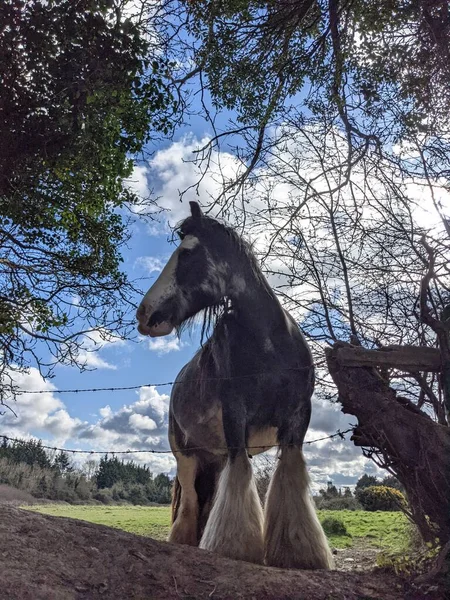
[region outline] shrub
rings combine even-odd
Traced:
[[[345,496],[332,498],[318,497],[314,497],[315,504],[317,509],[326,510],[349,510],[353,511],[358,510],[362,510],[362,506],[355,497]]]
[[[111,490],[108,488],[104,488],[106,489],[101,489],[94,493],[93,498],[103,504],[107,505],[112,503],[113,501]]]
[[[357,491],[357,498],[364,510],[371,511],[400,511],[406,504],[406,500],[403,494],[398,490],[385,486],[372,486]]]
[[[324,530],[326,534],[330,535],[349,536],[349,534],[343,521],[337,518],[333,517],[326,517],[321,523]]]
[[[148,502],[148,498],[145,492],[144,486],[140,484],[136,484],[129,487],[127,491],[127,500],[134,505],[146,505]]]

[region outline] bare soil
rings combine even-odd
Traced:
[[[285,571],[222,558],[211,553],[194,548],[174,545],[127,533],[106,527],[66,518],[57,518],[25,511],[4,503],[0,508],[0,597],[10,600],[94,600],[98,599],[193,600],[201,599],[226,600],[244,599],[253,600],[421,600],[425,598],[442,600],[446,595],[433,584],[419,589],[389,574],[310,571]]]
[[[371,571],[376,567],[377,555],[382,551],[367,544],[364,539],[355,538],[353,541],[352,547],[334,550],[335,568],[340,571],[353,572],[364,572]]]

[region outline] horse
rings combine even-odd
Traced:
[[[250,245],[231,227],[203,214],[197,202],[190,202],[191,213],[177,229],[181,242],[152,286],[145,295],[137,311],[138,332],[152,337],[168,335],[175,329],[178,333],[203,311],[202,343],[200,349],[179,374],[172,389],[169,413],[169,443],[178,463],[172,498],[172,523],[168,541],[176,543],[197,546],[230,558],[285,568],[328,569],[333,567],[332,555],[309,493],[309,481],[302,446],[311,417],[311,398],[314,387],[314,370],[311,352],[293,317],[283,308],[264,276]],[[278,461],[268,489],[263,512],[251,466],[251,456],[278,446]],[[203,344],[203,332],[213,331]]]

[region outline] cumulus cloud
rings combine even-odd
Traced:
[[[84,335],[82,342],[82,347],[79,353],[79,360],[86,368],[95,369],[108,369],[115,370],[117,367],[100,355],[100,351],[107,347],[120,347],[126,344],[125,340],[115,336],[106,330],[102,329],[98,329]]]
[[[148,198],[150,192],[148,184],[148,167],[144,165],[145,166],[135,166],[131,175],[128,179],[125,180],[125,185],[134,193],[140,198],[144,200]]]
[[[156,273],[161,272],[163,268],[167,261],[161,258],[152,256],[141,256],[136,259],[135,264],[142,267],[148,274]]]
[[[180,351],[182,347],[187,346],[186,342],[183,342],[174,334],[168,336],[153,338],[155,339],[148,338],[148,348],[159,356],[160,356],[170,353],[168,352]]]
[[[28,438],[32,434],[41,436],[46,439],[51,438],[59,443],[64,443],[68,438],[75,427],[81,424],[80,420],[70,416],[64,404],[55,394],[56,389],[54,385],[42,377],[37,369],[31,368],[26,372],[11,373],[18,388],[29,393],[23,393],[18,396],[16,402],[11,401],[10,405],[14,412],[6,410],[0,418],[1,433],[10,437]]]
[[[140,430],[147,431],[145,430],[151,431],[157,429],[157,425],[153,419],[146,415],[135,413],[130,416],[129,419],[130,426],[135,429]]]
[[[174,472],[175,460],[171,454],[152,454],[154,450],[163,451],[168,450],[168,420],[169,396],[152,387],[140,388],[136,401],[125,405],[115,411],[108,405],[98,409],[99,417],[93,422],[84,421],[71,415],[69,410],[61,399],[57,397],[57,390],[53,384],[42,378],[37,369],[31,368],[28,373],[14,373],[15,382],[21,390],[33,392],[19,395],[15,403],[10,402],[14,412],[6,410],[0,417],[0,434],[13,438],[28,439],[33,436],[42,439],[45,445],[102,451],[140,450],[139,454],[133,455],[133,460],[148,464],[153,472]],[[34,393],[40,390],[44,393]]]
[[[164,451],[169,449],[168,440],[168,425],[169,395],[159,392],[154,386],[140,388],[137,400],[130,404],[126,404],[114,412],[109,405],[101,408],[99,412],[101,418],[93,423],[83,423],[73,429],[73,437],[100,451],[109,451],[113,449],[118,453],[122,450],[138,450],[139,454],[133,454],[133,460],[149,464],[152,472],[169,472],[174,473],[175,465],[175,460],[172,454],[153,454],[152,451]]]
[[[243,167],[236,157],[230,153],[213,151],[210,156],[208,173],[202,175],[199,167],[194,161],[197,157],[198,150],[206,145],[210,141],[208,137],[198,140],[191,136],[186,136],[165,149],[158,151],[149,163],[150,175],[155,184],[159,205],[168,211],[168,218],[171,225],[186,217],[189,209],[188,201],[198,201],[205,205],[221,193],[224,179],[232,179],[241,171]],[[182,198],[180,192],[184,192]]]

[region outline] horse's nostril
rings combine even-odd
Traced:
[[[139,319],[145,316],[146,310],[144,305],[142,303],[138,308],[136,313],[136,317]]]

